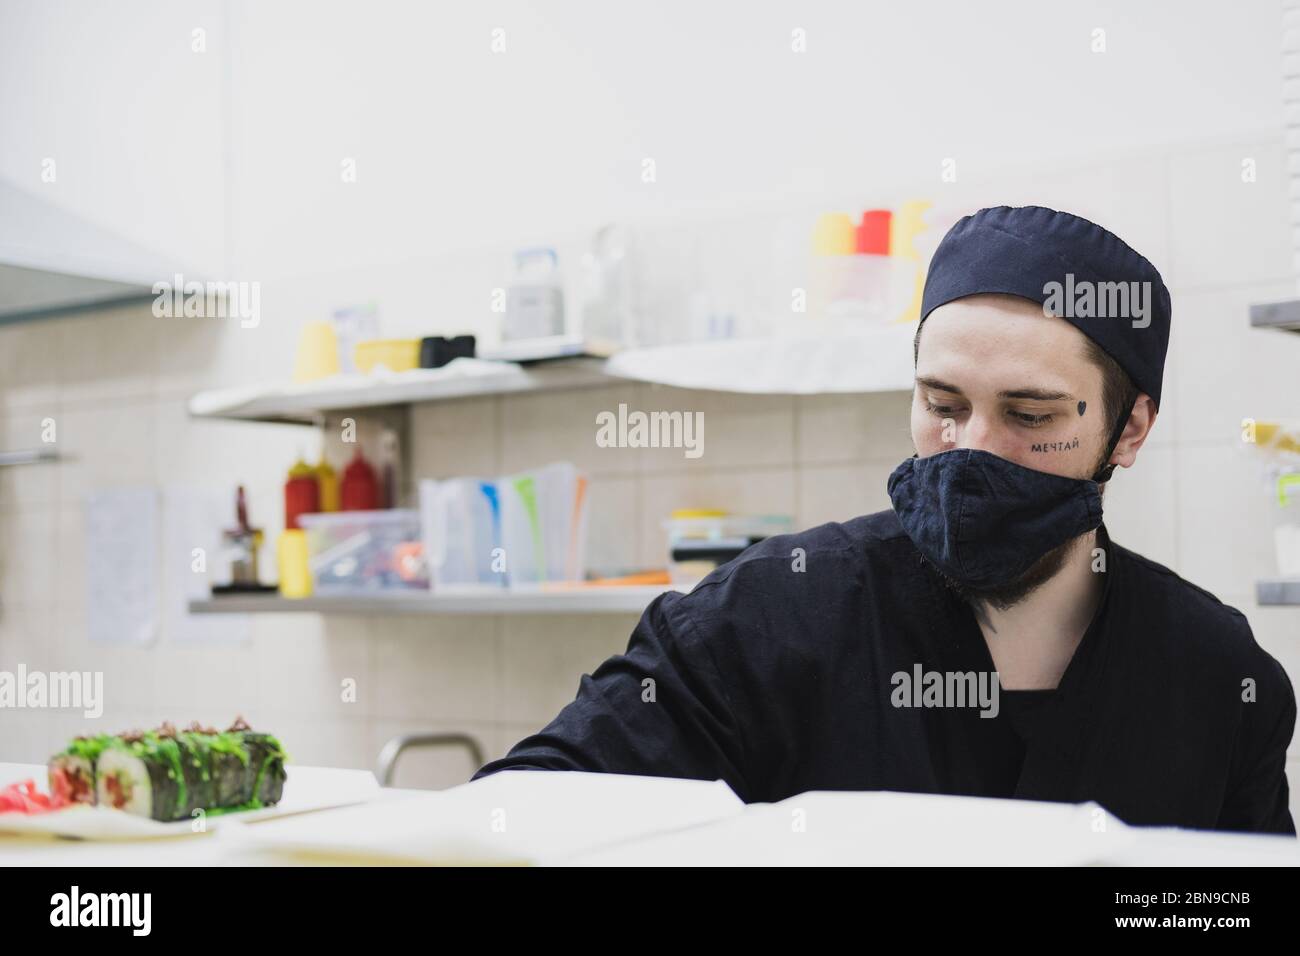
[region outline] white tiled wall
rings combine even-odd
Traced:
[[[317,437],[290,427],[189,421],[183,401],[197,389],[284,377],[305,302],[324,300],[318,283],[300,298],[289,281],[265,290],[262,327],[246,331],[213,321],[154,319],[146,306],[0,328],[0,448],[36,445],[43,420],[54,418],[65,463],[0,471],[0,667],[104,670],[107,701],[102,727],[121,728],[165,719],[223,722],[238,712],[280,733],[297,761],[370,767],[384,739],[411,731],[468,731],[494,757],[546,721],[573,696],[580,675],[623,647],[635,617],[366,617],[266,616],[253,620],[251,643],[235,647],[181,647],[166,632],[152,648],[91,647],[86,643],[81,495],[107,485],[187,483],[229,489],[239,481],[248,486],[256,524],[278,526],[282,472],[301,449],[314,454]],[[1106,496],[1108,523],[1116,540],[1170,566],[1248,614],[1261,643],[1300,679],[1300,610],[1255,607],[1252,583],[1272,571],[1263,486],[1237,440],[1242,417],[1300,416],[1300,337],[1248,329],[1247,304],[1292,295],[1280,148],[1263,139],[1179,149],[1072,170],[1051,170],[951,188],[950,203],[1039,202],[1078,211],[1114,228],[1161,267],[1174,293],[1174,330],[1160,422],[1134,469],[1120,472]],[[885,477],[910,451],[906,395],[758,397],[683,391],[628,383],[561,393],[467,400],[413,409],[409,453],[413,475],[495,474],[567,458],[592,476],[590,564],[601,569],[630,569],[664,562],[663,519],[672,508],[718,506],[737,511],[791,513],[801,527],[888,507]],[[595,414],[626,402],[631,408],[705,412],[705,455],[690,461],[678,450],[605,450],[595,446]],[[59,712],[0,712],[0,760],[42,760],[82,723]],[[440,787],[463,780],[474,769],[462,753],[412,756],[397,782]],[[1258,182],[1241,183],[1241,158],[1257,159]],[[338,689],[347,678],[357,681],[358,701],[343,704]],[[438,277],[453,284],[463,262]]]

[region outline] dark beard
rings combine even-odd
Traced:
[[[1054,577],[1064,565],[1078,538],[1073,538],[1052,549],[1039,558],[1019,577],[1005,584],[986,588],[968,586],[950,578],[926,559],[926,562],[953,592],[977,609],[983,602],[1000,611],[1004,611],[1020,603],[1038,588]]]

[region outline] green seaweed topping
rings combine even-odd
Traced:
[[[204,735],[209,741],[210,748],[213,752],[231,754],[237,757],[243,765],[248,766],[250,756],[244,742],[242,732],[233,732],[227,731],[212,735]]]
[[[205,816],[211,816],[258,809],[263,808],[264,804],[255,797],[244,803],[226,807],[216,807],[205,809]]]
[[[266,749],[266,753],[256,776],[252,792],[252,802],[256,802],[260,806],[259,794],[266,771],[273,761],[278,760],[282,763],[288,757],[277,738],[265,733],[261,738],[261,742]]]
[[[142,741],[145,746],[145,753],[163,759],[169,764],[168,777],[174,780],[177,785],[176,808],[184,807],[187,803],[188,793],[183,770],[181,749],[177,741],[173,738],[166,738],[160,737],[155,734],[152,740],[147,743]]]
[[[188,750],[191,766],[198,769],[200,779],[205,783],[211,780],[211,754],[213,749],[211,745],[212,735],[190,731],[183,731],[176,735],[179,742],[183,743]]]
[[[63,752],[67,755],[79,757],[93,762],[97,760],[102,753],[111,743],[115,738],[107,733],[98,735],[74,738]]]

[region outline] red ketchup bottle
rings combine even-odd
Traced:
[[[346,467],[342,477],[340,493],[340,507],[342,511],[374,510],[379,508],[379,483],[375,470],[366,460],[358,448],[353,458]]]
[[[285,530],[300,529],[298,519],[301,514],[320,512],[319,486],[315,470],[300,459],[290,470],[288,480],[285,485]]]

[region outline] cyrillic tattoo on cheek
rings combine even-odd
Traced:
[[[1033,452],[1052,453],[1059,452],[1068,452],[1079,448],[1079,438],[1076,436],[1069,440],[1050,442],[1032,443],[1030,450]]]

